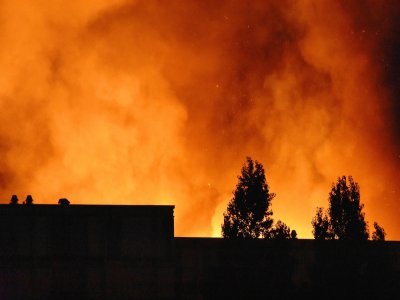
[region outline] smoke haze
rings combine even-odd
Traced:
[[[303,238],[311,238],[311,221],[317,206],[328,206],[328,193],[333,182],[341,175],[352,175],[361,186],[361,198],[371,228],[375,220],[388,232],[388,239],[400,239],[400,169],[400,5],[395,1],[190,1],[123,0],[59,1],[5,0],[0,3],[0,112],[2,123],[0,130],[0,195],[3,202],[8,202],[12,194],[17,194],[22,202],[27,194],[32,194],[36,203],[56,203],[59,198],[66,197],[74,204],[175,204],[175,235],[196,236],[219,236],[223,213],[231,196],[246,155],[256,159],[265,166],[270,189],[277,194],[272,204],[275,220],[282,219]]]

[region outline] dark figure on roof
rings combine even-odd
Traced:
[[[26,197],[25,204],[28,205],[32,205],[33,203],[33,199],[31,195],[29,195]]]
[[[18,205],[18,198],[15,194],[13,195],[12,196],[9,204],[12,205]]]
[[[70,204],[70,201],[69,200],[65,198],[61,198],[60,200],[59,198],[58,204],[62,206],[66,206]]]

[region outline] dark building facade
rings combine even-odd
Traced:
[[[400,291],[400,242],[351,242],[303,240],[225,240],[221,238],[175,238],[176,280],[176,288],[177,298],[184,299],[286,299],[309,298],[313,299],[322,297],[342,299],[393,299],[391,295],[398,295]]]
[[[103,299],[174,298],[175,293],[174,288],[173,239],[174,235],[173,206],[122,206],[94,205],[0,205],[0,299],[70,299],[74,298]]]
[[[400,293],[400,242],[379,242],[345,243],[334,241],[319,242],[311,240],[226,240],[218,238],[174,238],[173,206],[46,205],[0,205],[0,299],[224,299],[294,298],[299,296],[320,297],[327,296],[381,298]]]

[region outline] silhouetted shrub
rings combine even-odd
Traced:
[[[278,221],[272,229],[270,233],[270,237],[274,239],[282,240],[283,239],[290,239],[291,235],[290,227],[289,227],[283,222],[279,220]]]
[[[376,222],[374,222],[374,226],[375,230],[372,234],[372,240],[379,241],[384,241],[385,239],[386,234],[384,229]]]

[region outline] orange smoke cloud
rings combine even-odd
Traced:
[[[400,239],[399,202],[399,109],[393,93],[397,78],[377,58],[393,59],[388,50],[397,14],[390,5],[382,6],[374,1],[352,4],[330,1],[226,1],[169,1],[165,3],[157,1],[71,1],[66,5],[58,1],[3,1],[0,7],[0,54],[1,144],[0,195],[5,203],[14,192],[23,197],[29,193],[40,203],[57,203],[58,198],[66,196],[74,203],[151,204],[175,204],[176,235],[219,236],[223,213],[229,200],[245,156],[249,155],[265,164],[270,189],[278,195],[273,201],[274,218],[283,220],[298,232],[300,238],[311,238],[311,222],[316,206],[327,206],[327,197],[331,184],[340,175],[352,175],[361,187],[361,197],[370,224],[376,220],[387,230],[389,239]],[[387,22],[378,22],[384,15]]]

